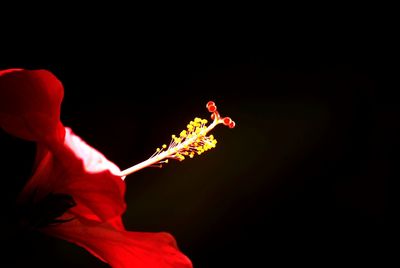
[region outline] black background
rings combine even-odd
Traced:
[[[398,120],[394,114],[395,101],[381,79],[385,72],[381,52],[375,44],[378,37],[372,35],[373,24],[337,28],[335,23],[322,26],[316,21],[300,26],[294,21],[285,26],[281,20],[252,25],[222,23],[217,26],[205,27],[202,23],[177,30],[174,26],[159,24],[144,31],[146,21],[129,31],[85,26],[83,36],[63,36],[46,30],[41,33],[52,41],[38,44],[31,40],[4,52],[0,62],[2,69],[14,67],[51,70],[60,80],[65,89],[61,118],[63,122],[122,169],[146,159],[162,144],[168,142],[171,134],[177,134],[196,116],[207,118],[206,102],[214,99],[221,114],[235,120],[238,127],[231,129],[220,126],[213,133],[219,141],[216,149],[193,159],[168,164],[162,169],[145,169],[127,177],[126,200],[128,207],[123,219],[129,231],[168,231],[174,235],[181,249],[197,268],[230,267],[262,267],[276,264],[319,265],[356,263],[386,260],[386,212],[388,199],[388,179],[391,175],[391,157]],[[12,202],[29,175],[35,145],[1,133],[2,178],[3,244],[7,247],[5,263],[12,263],[8,267],[25,267],[30,264],[52,267],[108,267],[84,250],[72,244],[36,233],[21,233],[14,230],[12,216]],[[310,30],[309,25],[319,26]]]

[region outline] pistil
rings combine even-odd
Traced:
[[[214,102],[209,101],[206,106],[211,115],[212,123],[208,126],[205,125],[209,122],[205,119],[196,118],[187,125],[187,129],[182,131],[179,136],[172,135],[171,141],[167,149],[167,144],[162,145],[161,148],[157,148],[156,152],[151,157],[144,161],[122,171],[120,175],[123,179],[128,175],[147,167],[162,167],[163,164],[168,163],[168,159],[172,159],[181,161],[185,159],[185,156],[192,158],[196,155],[200,155],[204,152],[216,147],[217,140],[216,140],[213,135],[206,136],[210,131],[219,124],[223,124],[231,128],[235,128],[235,123],[230,117],[221,117]]]

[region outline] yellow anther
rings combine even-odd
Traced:
[[[174,135],[171,136],[174,143],[172,147],[169,147],[165,144],[162,145],[162,149],[157,148],[157,152],[160,152],[166,149],[165,153],[167,153],[172,156],[176,159],[181,161],[185,159],[185,156],[192,158],[197,154],[199,155],[215,147],[217,142],[213,135],[207,136],[207,132],[209,131],[209,127],[205,125],[208,121],[197,117],[190,121],[187,125],[187,130],[182,130],[178,136]],[[167,163],[165,160],[163,163]]]
[[[143,168],[149,166],[160,166],[165,163],[168,163],[168,158],[181,161],[188,157],[193,158],[196,154],[199,155],[211,149],[216,147],[217,141],[212,134],[208,136],[208,134],[216,125],[223,124],[232,129],[236,124],[228,117],[221,117],[217,110],[214,102],[211,101],[207,103],[207,108],[211,115],[211,122],[207,127],[208,120],[196,117],[186,125],[186,130],[181,131],[178,135],[171,135],[172,140],[169,145],[164,144],[159,148],[157,148],[155,153],[150,158],[143,162],[133,166],[121,172],[121,176],[125,176]]]

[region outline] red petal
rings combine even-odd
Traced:
[[[111,218],[122,215],[126,208],[124,199],[125,189],[125,184],[122,179],[118,174],[120,170],[115,164],[108,160],[105,156],[82,140],[81,138],[74,134],[70,128],[66,128],[65,145],[66,150],[60,155],[60,158],[69,170],[70,176],[65,181],[64,185],[62,186],[63,190],[72,195],[78,205],[72,209],[72,212],[91,219],[95,216],[99,217],[99,220],[105,221]],[[79,167],[75,164],[78,160],[80,164]]]
[[[100,221],[107,221],[113,218],[120,216],[125,212],[126,206],[124,198],[125,185],[121,178],[113,175],[107,171],[96,174],[86,174],[79,176],[67,178],[68,182],[63,186],[60,192],[72,195],[78,206],[71,208],[71,213],[89,219]]]
[[[74,134],[70,128],[66,127],[64,132],[66,133],[64,143],[65,147],[74,155],[66,154],[73,157],[82,160],[83,164],[84,171],[88,173],[98,173],[102,171],[109,171],[114,174],[119,174],[120,170],[115,164],[110,161],[100,152],[89,145],[78,136]],[[66,158],[65,161],[69,161]]]
[[[59,80],[51,73],[45,70],[36,70],[34,71],[17,69],[6,70],[0,71],[0,125],[3,129],[11,134],[28,140],[46,143],[61,142],[64,137],[64,129],[60,121],[60,109],[63,96],[63,87]]]
[[[160,268],[192,268],[192,263],[178,248],[175,240],[172,235],[165,233],[149,233],[131,232],[124,230],[117,230],[105,223],[100,224],[96,223],[94,224],[87,221],[72,220],[72,221],[58,225],[46,228],[45,232],[79,245],[83,247],[97,257],[109,264],[114,268],[129,268],[133,267]]]
[[[121,171],[117,166],[105,158],[105,156],[87,144],[67,128],[65,143],[63,146],[59,146],[54,152],[48,150],[43,146],[38,146],[35,172],[22,191],[19,202],[25,202],[35,192],[34,201],[40,200],[50,193],[59,193],[71,195],[77,204],[77,205],[70,210],[75,216],[97,221],[113,221],[115,227],[121,228],[121,224],[114,218],[121,217],[126,208],[124,197],[125,191],[125,184],[121,177],[112,173]]]

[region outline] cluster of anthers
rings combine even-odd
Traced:
[[[193,158],[196,154],[199,155],[211,149],[216,147],[217,141],[213,135],[207,135],[213,128],[219,124],[223,124],[231,128],[235,128],[235,122],[229,117],[221,117],[214,102],[210,101],[205,105],[211,114],[212,123],[207,126],[208,121],[206,119],[196,118],[187,125],[187,129],[180,132],[179,136],[175,135],[172,135],[169,145],[163,144],[161,148],[157,148],[155,153],[148,159],[121,172],[121,176],[126,176],[146,167],[155,166],[160,167],[170,159],[182,161],[187,157]]]

